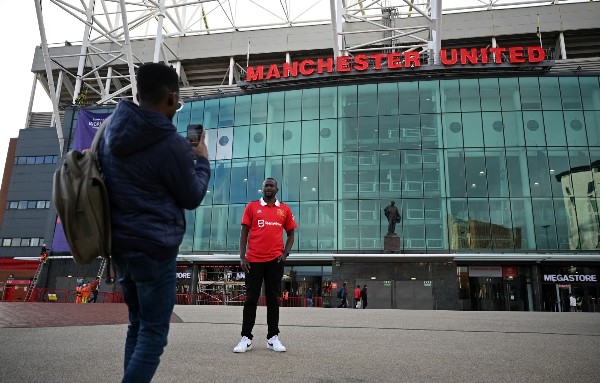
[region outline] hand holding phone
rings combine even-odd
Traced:
[[[208,150],[206,145],[205,140],[206,133],[201,124],[195,125],[188,125],[188,141],[190,142],[191,148],[195,158],[202,157],[208,158]]]

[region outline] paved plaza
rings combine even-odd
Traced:
[[[588,313],[479,312],[379,310],[281,308],[281,338],[288,351],[282,354],[266,349],[266,308],[258,309],[253,351],[235,355],[232,350],[239,340],[242,307],[200,306],[176,306],[169,341],[154,382],[237,382],[241,383],[264,382],[525,382],[598,382],[600,374],[600,314]],[[119,304],[106,304],[0,303],[0,382],[118,382],[121,376],[123,347],[127,320],[126,306]]]

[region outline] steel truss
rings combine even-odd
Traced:
[[[56,127],[62,151],[63,144],[60,111],[65,105],[81,104],[87,99],[98,105],[115,103],[124,98],[136,98],[135,70],[141,64],[140,53],[133,50],[132,41],[144,39],[153,43],[153,62],[162,61],[174,66],[180,76],[184,88],[189,87],[184,64],[166,40],[190,35],[207,34],[332,23],[333,55],[349,55],[377,50],[392,51],[418,50],[427,53],[430,63],[437,63],[441,39],[442,0],[120,0],[45,0],[34,0],[39,27],[45,70],[45,77],[40,73],[34,73],[32,96],[39,81],[52,101],[53,111],[53,123]],[[82,27],[83,33],[81,41],[65,41],[63,46],[79,46],[79,53],[52,54],[56,45],[49,45],[45,21],[54,19],[58,11],[69,15],[75,23],[67,28]],[[463,6],[444,9],[444,13],[508,7],[555,4],[582,0],[461,0]],[[223,69],[223,81],[233,85],[245,63],[237,63],[232,56],[227,67]],[[351,43],[356,35],[373,36],[374,32],[377,38],[359,43]],[[79,61],[76,70],[63,62],[74,59]],[[70,97],[68,102],[60,95],[66,91]],[[248,56],[252,49],[248,42]],[[289,62],[289,51],[286,55]]]

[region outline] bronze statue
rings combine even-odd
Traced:
[[[395,235],[395,228],[396,224],[400,222],[401,216],[399,211],[395,205],[395,201],[391,201],[389,205],[384,209],[384,213],[388,221],[388,235]]]

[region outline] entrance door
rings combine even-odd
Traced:
[[[507,283],[505,286],[505,304],[506,310],[511,311],[524,311],[524,304],[523,295],[520,284],[516,283]]]
[[[569,312],[570,308],[569,294],[571,293],[571,285],[567,284],[556,284],[557,301],[559,309],[559,311],[564,312]]]

